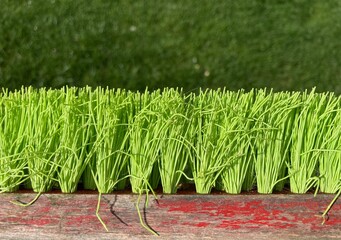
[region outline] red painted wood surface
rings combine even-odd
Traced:
[[[148,208],[144,208],[145,195],[139,206],[144,219],[150,227],[156,231],[162,239],[272,239],[276,237],[280,239],[341,239],[341,201],[336,202],[329,214],[329,219],[323,226],[320,215],[333,199],[334,195],[319,195],[315,197],[310,194],[302,195],[277,194],[273,195],[164,195],[159,197],[158,202],[150,196]],[[109,229],[109,233],[105,231],[95,214],[98,195],[94,194],[44,194],[32,205],[28,207],[23,207],[12,204],[12,200],[28,201],[34,198],[35,194],[14,194],[0,194],[0,238],[13,239],[95,239],[150,239],[155,238],[141,226],[135,206],[138,196],[129,194],[111,194],[102,196],[100,214]]]

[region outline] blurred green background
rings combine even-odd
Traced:
[[[181,87],[189,91],[199,87],[208,88],[226,87],[232,90],[241,88],[268,87],[277,90],[300,90],[317,86],[317,91],[333,91],[341,94],[341,1],[337,0],[161,0],[76,0],[0,0],[0,85],[12,89],[30,85],[37,87],[60,87],[64,85],[85,86],[83,85],[118,87],[134,90],[143,89],[147,86],[151,89],[166,87]]]

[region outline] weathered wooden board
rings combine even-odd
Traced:
[[[140,208],[142,216],[149,226],[155,230],[162,239],[272,239],[276,238],[281,239],[341,239],[341,202],[336,202],[329,214],[329,220],[322,226],[320,215],[334,197],[333,195],[319,195],[315,197],[310,194],[302,195],[277,194],[273,195],[160,195],[158,201],[150,196],[148,208],[144,208],[145,195],[141,199]],[[0,238],[13,239],[149,239],[155,238],[140,225],[136,207],[138,196],[129,194],[118,194],[102,195],[100,214],[109,229],[109,233],[105,231],[95,214],[97,204],[98,194],[44,194],[32,205],[28,207],[20,207],[9,202],[16,199],[26,202],[32,199],[36,195],[27,193],[0,194]]]

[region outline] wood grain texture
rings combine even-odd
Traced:
[[[105,231],[95,214],[98,195],[94,194],[44,194],[32,205],[28,207],[23,207],[12,204],[11,200],[19,200],[23,202],[33,199],[35,195],[30,193],[0,194],[0,239],[7,239],[163,239],[271,239],[275,238],[282,239],[341,239],[341,202],[336,202],[329,214],[329,219],[325,225],[321,225],[322,218],[318,215],[323,212],[333,198],[333,195],[319,195],[315,198],[312,194],[298,195],[282,194],[268,195],[158,195],[158,202],[151,196],[149,200],[149,205],[146,209],[143,204],[147,196],[143,196],[139,206],[145,222],[161,236],[154,237],[140,225],[139,219],[136,209],[137,195],[127,194],[110,194],[102,196],[100,214],[110,232]]]

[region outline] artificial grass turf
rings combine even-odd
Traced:
[[[121,180],[130,178],[132,193],[143,193],[156,188],[161,181],[164,193],[175,193],[182,182],[181,177],[194,181],[197,193],[207,194],[215,187],[237,195],[242,190],[251,190],[256,184],[258,193],[270,193],[274,190],[282,190],[284,186],[283,180],[289,177],[291,192],[296,193],[305,193],[313,187],[329,193],[334,193],[340,189],[340,130],[341,96],[336,97],[333,93],[297,92],[275,92],[264,89],[234,92],[223,89],[202,91],[198,94],[183,94],[182,90],[166,89],[143,93],[117,89],[65,88],[57,90],[35,89],[31,87],[12,92],[3,88],[0,97],[0,192],[16,191],[20,184],[24,183],[36,192],[45,192],[51,190],[56,183],[64,193],[75,192],[82,176],[84,188],[91,189],[97,188],[100,193],[110,193]],[[125,183],[121,182],[120,189],[124,188]],[[93,179],[93,183],[84,179]]]
[[[136,90],[143,89],[147,86],[152,89],[168,86],[184,87],[185,91],[195,89],[199,86],[213,88],[226,85],[231,90],[256,87],[271,87],[275,90],[299,90],[316,86],[318,91],[326,91],[341,92],[340,78],[341,46],[339,39],[341,32],[341,2],[337,0],[320,1],[316,0],[265,1],[257,0],[243,0],[239,1],[225,0],[203,0],[198,3],[193,0],[177,1],[140,1],[126,0],[118,1],[22,0],[18,1],[2,0],[0,4],[0,84],[4,87],[14,89],[24,85],[59,87],[66,84],[79,86],[98,85]]]

